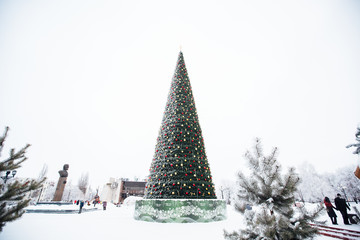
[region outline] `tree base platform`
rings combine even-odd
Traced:
[[[136,220],[152,222],[171,223],[194,223],[201,222],[199,223],[221,221],[226,219],[226,204],[224,200],[210,199],[144,199],[142,200],[137,200],[135,204],[135,210],[134,217]]]

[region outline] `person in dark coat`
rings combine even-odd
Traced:
[[[329,198],[327,197],[325,197],[324,201],[324,205],[325,204],[328,215],[330,218],[332,222],[333,223],[331,224],[338,225],[337,222],[337,216],[334,210],[332,209],[336,209],[331,203]]]
[[[335,205],[337,210],[341,212],[343,219],[344,224],[346,225],[350,225],[349,220],[348,214],[347,213],[347,209],[350,210],[349,206],[346,203],[345,199],[341,198],[341,195],[339,194],[337,194],[337,196],[334,201],[335,201]]]
[[[84,201],[80,201],[79,206],[79,215],[82,211],[82,209],[84,205]]]

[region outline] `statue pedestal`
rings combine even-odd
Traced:
[[[62,199],[63,194],[66,183],[67,177],[60,177],[58,181],[58,182],[54,196],[54,197],[52,201],[61,201]]]
[[[60,176],[58,181],[56,189],[53,200],[51,201],[61,201],[62,199],[63,194],[65,186],[67,182],[68,173],[67,170],[69,169],[69,165],[67,164],[66,163],[63,167],[63,170],[60,170],[59,173]]]
[[[145,199],[141,200],[137,200],[135,204],[135,211],[134,218],[137,220],[153,222],[172,223],[188,223],[221,221],[226,219],[226,204],[224,200],[210,199],[209,200],[205,199]]]

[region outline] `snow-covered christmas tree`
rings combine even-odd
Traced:
[[[235,205],[236,210],[244,214],[246,221],[246,228],[237,232],[229,233],[225,231],[225,237],[228,239],[273,239],[277,240],[294,239],[307,239],[311,238],[316,234],[317,230],[309,225],[309,222],[315,219],[323,208],[320,204],[317,209],[310,213],[303,208],[295,207],[295,193],[300,179],[293,168],[290,168],[288,172],[284,175],[281,174],[281,167],[277,159],[278,150],[275,147],[269,156],[264,155],[260,140],[256,140],[254,153],[246,152],[245,157],[249,164],[251,175],[246,177],[241,171],[238,175],[238,180],[239,188]]]
[[[225,212],[226,206],[224,202],[216,199],[215,190],[205,149],[204,141],[201,130],[189,78],[185,64],[182,51],[180,52],[167,101],[162,122],[157,140],[154,157],[151,164],[150,171],[146,186],[145,199],[149,200],[137,201],[135,218],[150,221],[162,221],[199,222],[221,220],[225,218]],[[167,201],[152,201],[149,199],[159,199]],[[182,199],[177,201],[173,199]]]
[[[178,198],[197,199],[201,198],[208,199],[215,199],[214,186],[206,154],[204,143],[190,83],[182,52],[180,52],[174,76],[172,80],[171,86],[156,146],[155,153],[150,169],[150,172],[146,186],[145,198]]]

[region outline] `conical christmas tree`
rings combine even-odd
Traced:
[[[155,154],[150,169],[150,174],[146,186],[145,199],[171,199],[175,198],[190,199],[216,199],[214,186],[208,161],[206,154],[202,132],[200,126],[190,83],[182,52],[180,51],[168,98],[156,145]]]

